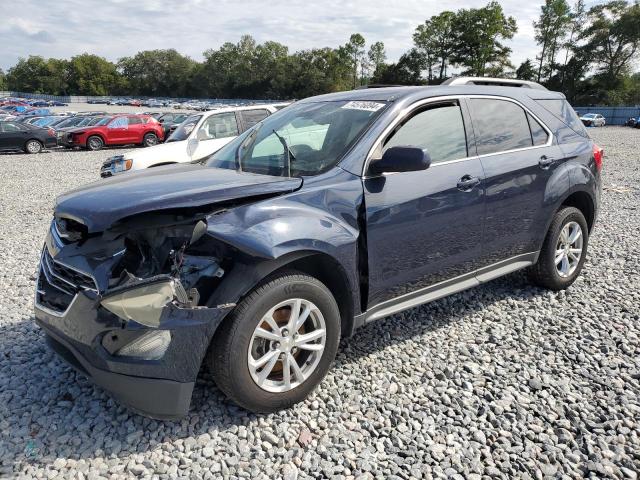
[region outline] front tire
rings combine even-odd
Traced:
[[[43,147],[41,143],[37,140],[33,139],[26,141],[24,149],[25,153],[34,154],[40,153],[41,152]]]
[[[101,137],[93,135],[95,136],[93,136],[88,137],[86,145],[88,150],[92,151],[96,151],[102,149],[104,145],[104,142]]]
[[[557,291],[565,289],[575,282],[583,267],[586,257],[588,241],[588,226],[584,216],[581,211],[573,207],[563,207],[556,213],[545,238],[537,263],[530,268],[529,275],[532,282],[539,286]]]
[[[335,300],[328,288],[315,278],[294,272],[289,272],[273,277],[246,296],[229,315],[214,337],[207,360],[217,385],[233,402],[255,413],[268,413],[287,408],[305,399],[322,380],[335,357],[340,337],[340,314]]]

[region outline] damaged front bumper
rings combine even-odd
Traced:
[[[200,306],[186,295],[179,279],[164,276],[127,282],[117,288],[101,290],[93,274],[100,273],[100,267],[90,273],[53,257],[57,252],[50,234],[44,247],[38,276],[35,300],[35,319],[46,333],[48,342],[55,351],[75,368],[133,410],[154,418],[169,419],[181,417],[188,412],[192,392],[199,369],[215,330],[233,305],[228,305],[212,308]],[[139,312],[145,313],[141,318],[136,318]]]

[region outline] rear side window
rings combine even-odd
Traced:
[[[530,128],[533,141],[533,145],[538,146],[547,144],[548,138],[548,133],[544,129],[540,123],[527,112],[527,119],[529,123]]]
[[[510,101],[493,99],[480,99],[475,98],[470,99],[471,111],[476,136],[477,154],[482,155],[496,153],[533,146],[532,137],[526,113],[520,106]]]
[[[563,99],[537,99],[536,102],[541,105],[547,110],[577,133],[585,137],[589,136],[581,120],[569,103]]]
[[[138,125],[143,123],[140,117],[136,117],[130,116],[132,117],[128,117],[129,126],[130,125]]]
[[[431,107],[414,115],[401,125],[385,144],[383,150],[396,146],[411,146],[426,149],[434,163],[463,158],[467,157],[467,149],[466,138],[462,115],[459,105],[455,104],[445,104]]]
[[[246,128],[248,129],[252,127],[261,121],[269,115],[269,111],[262,109],[257,110],[249,110],[241,111],[240,113],[243,119]]]

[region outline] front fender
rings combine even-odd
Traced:
[[[325,212],[305,205],[284,204],[274,208],[270,206],[250,206],[233,210],[221,215],[214,215],[207,218],[208,234],[250,255],[267,259],[275,259],[294,251],[305,250],[313,250],[331,254],[345,247],[355,246],[359,234],[356,229]]]

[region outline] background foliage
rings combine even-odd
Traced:
[[[586,9],[583,0],[570,5],[564,0],[546,0],[534,25],[539,52],[535,59],[527,59],[517,67],[510,62],[511,49],[507,44],[517,31],[515,18],[506,15],[498,1],[492,1],[484,7],[440,12],[416,27],[412,40],[413,45],[395,63],[387,63],[384,42],[376,41],[368,45],[362,34],[354,33],[344,45],[291,52],[285,45],[270,40],[259,45],[251,36],[244,35],[238,43],[225,43],[220,48],[204,51],[204,61],[198,62],[172,49],[143,51],[114,63],[98,56],[86,53],[67,60],[34,56],[22,58],[5,73],[0,70],[0,89],[59,95],[116,95],[172,97],[290,99],[349,89],[368,83],[420,85],[437,84],[454,75],[514,77],[541,82],[552,89],[564,92],[572,103],[587,105],[591,104],[626,105],[640,104],[640,73],[635,73],[640,47],[640,3],[615,0]]]

